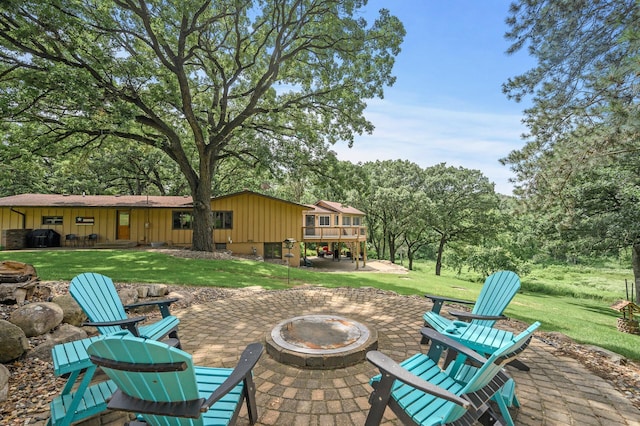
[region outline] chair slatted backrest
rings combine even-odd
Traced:
[[[111,278],[97,273],[83,273],[74,277],[70,284],[69,291],[71,295],[81,307],[88,317],[91,322],[105,322],[122,320],[128,318]],[[120,326],[102,326],[98,328],[100,333],[106,335],[116,333],[122,330]]]
[[[499,271],[491,275],[487,278],[475,303],[472,313],[482,315],[495,316],[502,315],[508,305],[520,289],[520,279],[516,273],[509,271]],[[472,320],[471,323],[491,327],[495,324],[496,320]]]
[[[90,356],[100,358],[100,366],[123,394],[139,400],[155,402],[185,404],[190,402],[200,407],[204,401],[199,394],[194,368],[191,355],[179,349],[171,347],[161,342],[132,336],[130,333],[120,332],[93,343],[87,350]],[[202,415],[198,418],[188,418],[147,414],[141,413],[149,425],[202,425]],[[141,371],[132,371],[131,364],[137,365]],[[125,367],[118,367],[119,363],[129,364]],[[113,367],[107,366],[112,362]]]
[[[468,393],[477,391],[487,385],[507,362],[521,352],[527,346],[534,331],[540,326],[540,322],[536,322],[497,350],[490,356],[485,364],[477,370],[473,377],[464,388],[463,393]]]

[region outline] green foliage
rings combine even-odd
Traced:
[[[387,160],[366,163],[361,166],[367,175],[362,190],[353,194],[352,203],[366,214],[368,230],[368,240],[374,247],[377,259],[388,255],[391,260],[395,261],[396,251],[402,240],[405,233],[415,224],[418,233],[423,227],[419,219],[424,216],[422,187],[424,180],[423,170],[416,164],[405,160]]]
[[[495,235],[501,226],[500,217],[498,212],[499,200],[495,193],[493,184],[479,171],[461,168],[447,167],[444,163],[426,169],[425,192],[430,202],[427,219],[428,225],[437,236],[438,248],[436,263],[436,275],[440,274],[444,250],[447,245],[453,242],[463,241],[467,244],[477,243],[484,239],[488,239]]]
[[[449,266],[460,271],[465,267],[486,277],[495,272],[501,270],[510,270],[515,272],[522,276],[530,272],[530,265],[525,263],[506,248],[502,246],[469,246],[465,249],[458,249],[445,252],[445,263]]]
[[[525,111],[529,132],[525,146],[503,159],[516,173],[524,203],[539,219],[539,224],[534,230],[547,254],[555,258],[569,258],[587,253],[595,253],[600,256],[616,254],[622,248],[633,248],[633,264],[636,283],[640,283],[640,231],[635,211],[640,193],[640,182],[638,178],[638,133],[640,126],[637,89],[640,82],[640,27],[640,9],[636,0],[586,2],[578,0],[560,1],[536,0],[515,2],[510,9],[508,38],[514,42],[508,51],[513,52],[526,47],[537,63],[533,69],[508,81],[504,86],[505,94],[517,100],[533,93],[532,106]]]
[[[352,204],[366,213],[369,244],[373,246],[377,258],[389,257],[395,263],[397,252],[406,253],[411,270],[415,258],[434,252],[437,259],[436,275],[440,271],[442,255],[447,244],[463,241],[469,244],[491,239],[504,226],[499,211],[499,200],[491,183],[480,171],[451,167],[441,164],[421,170],[417,164],[403,160],[388,160],[364,163],[361,167],[365,174],[362,186],[358,191],[352,191],[350,199]]]

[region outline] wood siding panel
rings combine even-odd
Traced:
[[[190,209],[152,208],[154,209],[143,209],[139,211],[139,215],[136,217],[136,221],[138,240],[141,244],[149,244],[152,242],[164,242],[170,245],[186,246],[191,245],[192,239],[192,230],[174,230],[172,220],[174,211],[189,211]],[[145,227],[145,223],[148,223],[148,227]]]
[[[301,230],[302,226],[300,222],[303,208],[298,206],[274,199],[253,194],[242,194],[235,197],[227,197],[212,201],[212,211],[233,211],[233,230],[214,230],[214,242],[221,243],[228,242],[228,236],[236,243],[253,243],[276,242],[282,241],[286,238],[294,238],[301,241]]]
[[[10,208],[0,208],[0,230],[15,229],[22,229],[22,216],[14,212],[11,212]]]
[[[25,229],[52,229],[61,235],[63,245],[66,234],[75,234],[82,237],[95,233],[99,235],[100,241],[104,241],[108,238],[113,238],[113,231],[115,228],[115,215],[110,215],[110,210],[102,208],[76,208],[72,207],[66,208],[61,207],[39,208],[26,207],[14,209],[25,214]],[[0,218],[2,229],[22,229],[22,216],[3,207],[1,216]],[[60,216],[64,219],[62,225],[42,225],[42,216]],[[93,217],[95,222],[91,225],[82,225],[76,224],[76,216],[87,217]]]

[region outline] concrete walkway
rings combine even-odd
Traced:
[[[407,297],[370,289],[350,289],[299,288],[286,291],[242,292],[237,296],[195,306],[177,313],[181,320],[180,333],[183,349],[192,354],[197,365],[224,367],[233,367],[245,345],[257,341],[264,342],[265,337],[275,325],[291,317],[312,314],[333,314],[353,319],[377,330],[380,350],[398,362],[422,350],[419,331],[422,326],[422,314],[431,306],[423,297]],[[518,385],[517,391],[522,407],[511,412],[517,425],[615,425],[640,426],[640,412],[607,382],[595,376],[573,359],[554,355],[554,349],[535,338],[529,347],[519,358],[532,368],[528,373],[508,368]],[[368,381],[378,371],[366,361],[349,367],[333,370],[315,370],[301,369],[276,362],[265,352],[254,371],[257,390],[259,425],[363,425],[369,409],[368,398],[371,391]],[[383,424],[393,425],[400,424],[388,409]],[[245,412],[238,425],[248,424]]]

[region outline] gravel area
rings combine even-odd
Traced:
[[[6,365],[11,374],[7,400],[0,403],[0,425],[25,425],[42,424],[47,420],[49,403],[60,391],[66,382],[64,378],[54,378],[51,360],[34,357],[27,356]],[[536,337],[557,349],[557,354],[575,358],[595,374],[608,381],[628,398],[640,410],[640,363],[632,362],[600,348],[576,344],[564,335],[557,333],[536,333]],[[261,291],[257,288],[247,289],[228,289],[199,287],[169,286],[169,291],[186,291],[193,296],[190,305],[200,304],[249,292]],[[49,282],[41,284],[50,288],[53,296],[68,292],[68,282]],[[16,306],[0,304],[0,319],[7,319]],[[215,253],[196,254],[185,252],[184,256],[199,256],[213,258],[221,258],[225,254]],[[32,349],[43,340],[42,336],[29,339]],[[172,305],[172,313],[188,307],[183,304]],[[118,287],[129,287],[137,284],[117,284]],[[37,297],[31,301],[39,301]]]

